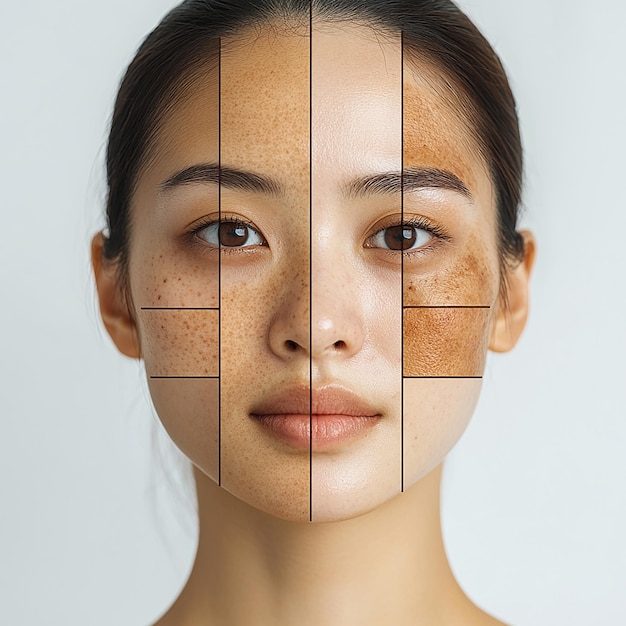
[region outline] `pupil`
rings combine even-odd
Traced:
[[[232,247],[241,246],[245,244],[248,238],[248,226],[243,225],[231,222],[220,223],[219,230],[219,239],[220,245],[227,247]]]
[[[387,228],[384,237],[386,245],[392,250],[403,250],[410,249],[415,244],[416,238],[416,233],[414,228],[400,225]]]

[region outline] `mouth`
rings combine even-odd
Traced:
[[[320,388],[310,388],[306,386],[294,387],[271,397],[254,408],[250,415],[262,428],[266,434],[295,449],[317,451],[335,449],[364,436],[381,420],[382,414],[370,405],[360,396],[347,388],[337,385],[328,385]]]

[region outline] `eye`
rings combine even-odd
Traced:
[[[264,237],[251,225],[240,220],[224,220],[220,221],[215,221],[197,230],[195,234],[213,247],[234,248],[243,248],[256,246],[267,245]]]
[[[403,223],[384,228],[377,232],[370,238],[368,247],[374,247],[394,251],[406,251],[415,250],[430,242],[433,238],[433,233],[426,229],[417,225],[409,223]]]

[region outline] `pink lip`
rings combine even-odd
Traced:
[[[324,450],[337,447],[363,434],[377,423],[382,415],[358,395],[342,386],[330,385],[312,390],[305,386],[290,388],[272,397],[254,408],[250,415],[270,434],[289,446],[300,449]]]

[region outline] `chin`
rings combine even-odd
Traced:
[[[372,485],[368,485],[350,492],[336,491],[325,485],[314,484],[313,494],[312,523],[327,523],[347,521],[367,514],[383,506],[402,493],[399,483],[395,480],[393,485],[381,483]]]

